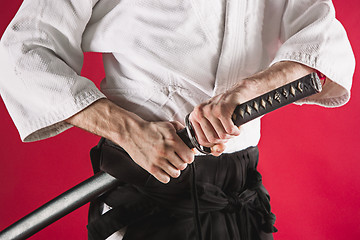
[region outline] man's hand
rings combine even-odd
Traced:
[[[224,93],[211,98],[208,102],[196,106],[190,115],[189,119],[191,122],[195,131],[197,140],[201,146],[211,147],[212,155],[220,155],[224,150],[224,144],[231,138],[240,134],[239,128],[234,125],[231,119],[233,113],[236,106],[242,102],[241,89],[234,88]]]
[[[161,182],[165,183],[169,182],[171,177],[175,178],[180,175],[180,171],[185,169],[187,165],[194,161],[194,153],[182,141],[176,132],[184,127],[178,122],[147,122],[135,114],[121,108],[107,99],[100,99],[88,107],[66,120],[66,122],[95,134],[106,138],[124,148],[136,163],[146,170]],[[237,105],[299,78],[311,73],[312,69],[301,64],[293,62],[280,62],[265,70],[239,82],[225,93],[216,96],[196,107],[189,117],[195,130],[198,141],[203,146],[212,147],[212,155],[220,155],[224,150],[224,144],[231,138],[240,134],[240,130],[232,123],[231,117],[234,110]]]
[[[231,138],[239,135],[241,130],[232,123],[231,117],[237,105],[252,99],[274,89],[275,89],[292,81],[313,72],[313,69],[298,63],[292,62],[279,62],[269,68],[250,77],[240,81],[229,90],[210,99],[210,100],[195,107],[189,118],[195,130],[196,137],[200,145],[211,147],[213,155],[220,155],[225,149],[224,144]]]
[[[127,141],[122,141],[121,145],[138,165],[139,165],[146,170],[161,182],[166,183],[170,181],[170,177],[176,178],[180,176],[180,171],[185,169],[189,163],[193,162],[194,158],[194,154],[179,137],[176,132],[176,131],[184,128],[184,126],[178,122],[148,122],[144,121],[134,124],[131,128],[131,138],[128,138]]]
[[[161,182],[165,183],[169,182],[171,177],[176,178],[180,176],[180,171],[185,169],[189,163],[193,162],[194,158],[194,154],[179,137],[175,131],[185,128],[178,122],[149,122],[142,119],[138,116],[119,107],[107,99],[101,99],[90,105],[90,106],[66,120],[68,123],[108,139],[122,147],[132,158],[137,164],[146,170]]]

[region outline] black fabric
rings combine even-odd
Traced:
[[[90,156],[94,174],[100,172],[101,150],[101,148],[105,140],[104,137],[103,139],[102,137],[97,146],[93,147],[90,152]],[[91,222],[97,219],[101,216],[101,207],[103,204],[100,198],[98,198],[90,202],[88,217],[88,222]]]
[[[197,156],[195,162],[197,166],[190,166],[184,170],[179,178],[173,179],[167,184],[162,184],[133,162],[124,150],[108,141],[104,141],[100,148],[99,169],[107,172],[123,182],[121,186],[101,197],[101,201],[112,207],[110,211],[99,217],[92,218],[88,225],[89,239],[104,239],[121,228],[128,226],[123,240],[147,239],[197,240],[216,240],[220,239],[245,240],[264,240],[273,239],[272,234],[276,230],[273,226],[276,217],[271,213],[268,194],[261,182],[261,176],[256,169],[258,158],[258,149],[254,147],[238,152],[230,154],[223,154],[219,157],[209,156]]]

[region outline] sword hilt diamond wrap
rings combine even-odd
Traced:
[[[299,100],[319,92],[323,89],[318,75],[314,72],[301,78],[262,95],[239,105],[236,107],[232,116],[232,120],[237,127],[265,114]],[[189,115],[187,115],[185,119],[186,128],[178,131],[178,134],[189,148],[196,148],[200,153],[210,154],[212,150],[208,147],[201,146],[196,139],[195,132],[189,119]]]
[[[104,172],[101,172],[96,175],[81,183],[42,206],[18,221],[7,228],[0,232],[0,239],[24,239],[29,237],[60,218],[79,207],[109,190],[119,185],[119,180]],[[237,127],[247,122],[276,109],[321,91],[321,84],[319,78],[316,73],[312,73],[291,83],[283,86],[237,106],[232,116],[232,120]],[[196,138],[195,133],[188,116],[186,118],[186,127],[177,133],[189,148],[196,148],[201,152],[207,154],[211,153],[211,149],[200,145]]]

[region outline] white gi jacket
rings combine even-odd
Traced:
[[[325,86],[323,92],[304,101],[332,107],[345,104],[349,99],[354,66],[354,57],[344,29],[335,18],[335,11],[331,1],[327,0],[136,0],[69,0],[65,1],[25,0],[1,39],[0,70],[0,93],[23,141],[33,141],[53,136],[72,126],[63,121],[100,98],[107,97],[122,107],[135,113],[147,120],[176,120],[183,122],[185,115],[193,110],[194,106],[226,90],[238,81],[267,67],[276,62],[287,60],[299,62],[318,70],[331,79]],[[103,52],[106,77],[101,84],[101,91],[89,80],[79,75],[82,67],[83,51]],[[254,120],[244,126],[240,136],[229,141],[226,151],[231,152],[258,144],[260,136],[260,120]]]

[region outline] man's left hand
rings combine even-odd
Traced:
[[[296,62],[284,61],[275,64],[263,71],[255,74],[250,77],[240,81],[227,91],[212,98],[206,102],[202,103],[195,107],[191,113],[189,118],[195,130],[197,140],[200,145],[211,148],[213,155],[220,155],[225,149],[225,143],[231,138],[240,135],[240,131],[239,127],[235,126],[231,118],[236,106],[288,83],[315,71],[311,68]]]

